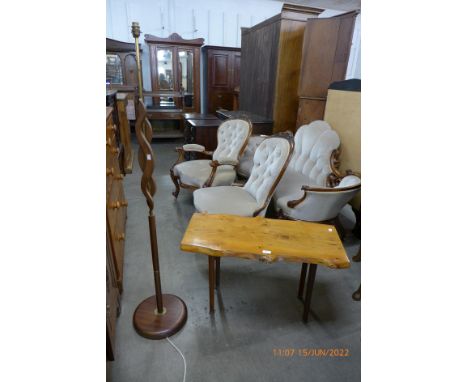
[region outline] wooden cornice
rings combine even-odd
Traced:
[[[172,33],[169,37],[166,38],[162,37],[158,37],[153,35],[147,34],[144,35],[145,39],[145,42],[149,44],[160,43],[168,44],[175,43],[179,45],[201,46],[204,42],[204,38],[192,39],[183,39],[180,35],[176,33]]]
[[[270,24],[279,20],[290,20],[303,22],[305,23],[310,18],[318,17],[325,9],[316,8],[305,6],[293,4],[284,4],[280,13],[265,20],[249,28],[245,27],[241,27],[241,34],[248,33],[254,30],[262,28],[269,24]]]
[[[322,13],[324,9],[305,6],[301,5],[285,3],[282,8],[281,12],[283,12],[287,11],[299,13],[314,14],[318,15]]]
[[[240,52],[241,50],[241,48],[233,47],[229,47],[210,45],[206,45],[201,49],[204,51],[212,49],[215,50],[220,49],[218,50],[236,51]]]
[[[106,38],[106,51],[109,52],[135,52],[135,44],[133,43],[124,42],[117,40]],[[139,44],[140,46],[140,53],[141,51],[141,44]]]
[[[358,9],[356,10],[349,11],[341,14],[339,14],[331,17],[331,18],[348,17],[356,16],[360,14],[360,10]]]

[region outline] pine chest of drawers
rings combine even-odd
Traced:
[[[125,241],[125,228],[127,208],[128,203],[125,198],[123,186],[123,180],[124,176],[121,171],[119,160],[120,150],[115,137],[117,127],[113,121],[112,113],[113,109],[107,106],[106,111],[106,212],[108,223],[108,233],[110,240],[110,247],[115,266],[115,272],[118,288],[121,293],[123,289],[123,264]]]

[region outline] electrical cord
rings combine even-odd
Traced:
[[[175,344],[167,337],[166,338],[170,344],[174,347],[181,356],[183,360],[184,364],[184,369],[183,382],[185,382],[186,376],[186,362],[185,358],[183,354]]]

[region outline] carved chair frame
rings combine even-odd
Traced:
[[[253,128],[252,122],[248,118],[240,117],[226,119],[226,120],[221,123],[218,129],[225,123],[232,120],[236,120],[240,119],[248,123],[249,128],[249,132],[247,138],[244,143],[239,152],[237,158],[237,164],[231,163],[220,163],[216,160],[211,160],[210,165],[212,168],[211,172],[207,179],[201,188],[211,187],[215,177],[216,173],[218,167],[222,165],[229,165],[233,166],[236,172],[240,157],[243,153],[247,146],[249,138],[251,135]],[[197,186],[186,184],[181,181],[179,176],[175,175],[174,170],[175,166],[185,161],[185,153],[194,151],[186,151],[181,147],[176,147],[174,151],[178,152],[178,157],[176,161],[170,169],[170,175],[173,182],[175,186],[175,190],[171,194],[177,199],[181,187],[193,191],[200,187]],[[197,151],[198,153],[213,157],[212,156],[214,151],[205,151]]]
[[[300,188],[304,193],[299,199],[287,201],[287,206],[290,208],[294,208],[302,203],[306,198],[308,192],[322,192],[327,193],[331,192],[336,193],[358,189],[362,186],[360,184],[341,188],[335,188],[345,176],[352,175],[361,178],[361,174],[348,169],[343,173],[339,170],[340,162],[341,164],[339,157],[341,153],[341,146],[332,151],[330,158],[330,164],[331,172],[327,177],[326,185],[330,188],[312,187],[304,185]],[[303,221],[299,219],[296,219],[288,215],[283,210],[279,209],[277,217],[281,219]],[[336,219],[330,219],[316,223],[331,224],[336,226],[338,231],[340,231]]]

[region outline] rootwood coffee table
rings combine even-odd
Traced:
[[[277,261],[284,261],[302,263],[298,292],[298,297],[304,301],[303,321],[307,323],[317,264],[331,268],[348,268],[350,263],[337,232],[334,226],[330,225],[297,221],[270,219],[259,217],[252,218],[229,215],[203,214],[194,213],[191,219],[181,242],[180,248],[184,251],[208,255],[209,275],[209,291],[210,313],[214,312],[214,288],[219,286],[220,274],[220,257],[235,257],[260,261],[270,263]],[[303,297],[305,286],[305,299]]]

